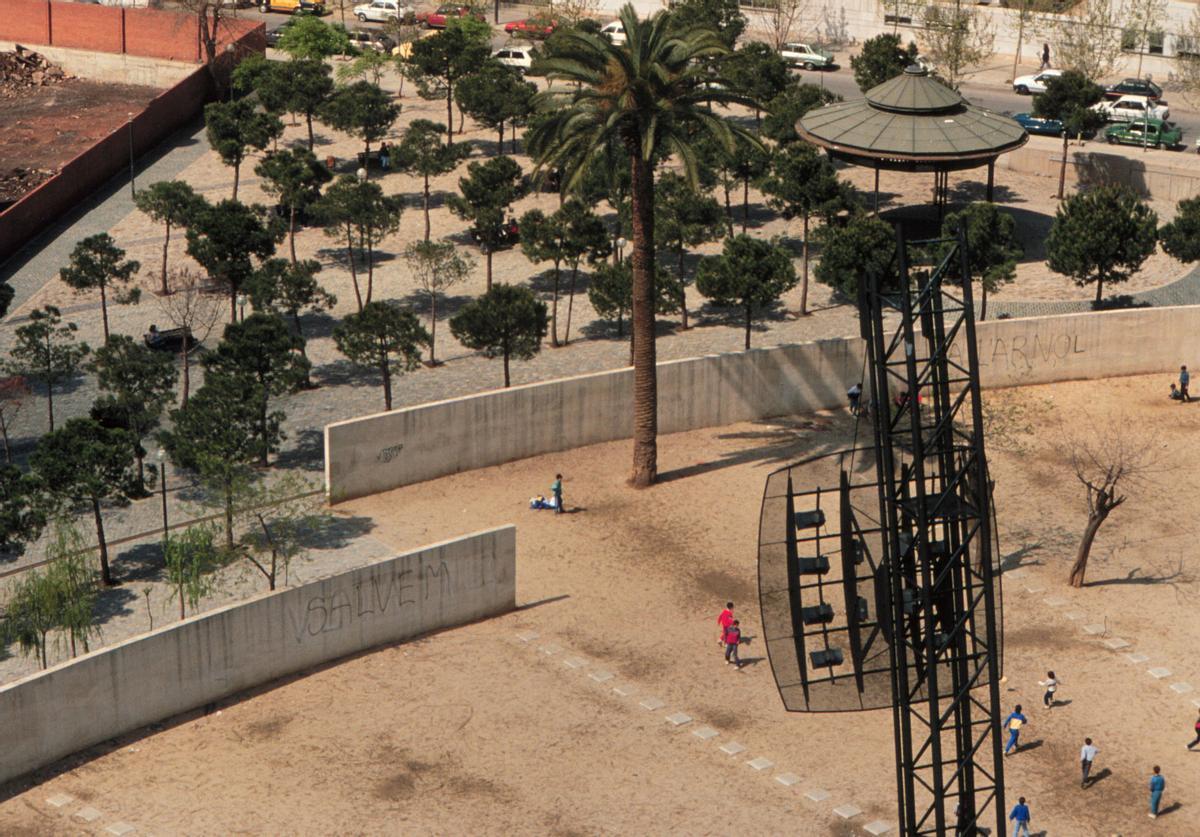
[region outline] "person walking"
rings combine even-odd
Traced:
[[[1048,671],[1046,680],[1037,682],[1046,689],[1043,698],[1044,708],[1049,709],[1054,705],[1055,699],[1055,694],[1059,685],[1059,681],[1056,677],[1054,671]]]
[[[1044,43],[1041,59],[1040,72],[1051,68],[1050,59],[1050,49],[1048,43]]]
[[[551,488],[555,504],[555,510],[556,514],[560,514],[564,512],[563,500],[562,477],[560,473],[555,475],[555,480],[552,484]]]
[[[1179,384],[1180,401],[1184,403],[1190,403],[1190,398],[1189,391],[1190,375],[1185,364],[1180,367]]]
[[[1009,730],[1009,739],[1006,745],[1004,752],[1006,756],[1012,751],[1019,748],[1018,742],[1021,729],[1028,719],[1022,713],[1022,706],[1018,703],[1013,711],[1006,719],[1003,726]]]
[[[1200,717],[1199,715],[1194,725],[1195,737],[1187,746],[1187,750],[1191,750],[1198,744],[1200,744]]]
[[[1030,836],[1029,825],[1031,818],[1030,812],[1025,797],[1020,797],[1018,802],[1011,811],[1009,819],[1014,823],[1013,828],[1012,837],[1019,837],[1023,833],[1026,837]]]
[[[1081,750],[1080,758],[1081,760],[1081,788],[1085,788],[1088,782],[1090,773],[1095,757],[1098,752],[1098,748],[1094,746],[1091,738],[1085,738],[1085,742]]]
[[[1150,811],[1149,816],[1152,820],[1157,818],[1160,804],[1165,787],[1165,779],[1161,774],[1160,766],[1155,765],[1149,783],[1150,798],[1149,803]]]
[[[723,609],[717,619],[719,630],[719,637],[718,642],[719,646],[723,647],[725,643],[725,633],[734,620],[733,610],[735,605],[731,601],[726,603],[724,611]]]
[[[741,634],[738,620],[734,619],[728,627],[724,630],[723,637],[723,641],[725,645],[725,659],[727,664],[732,664],[740,669],[741,664],[738,652],[738,648],[741,640]]]

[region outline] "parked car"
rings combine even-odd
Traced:
[[[1181,147],[1182,132],[1176,125],[1157,119],[1148,119],[1144,121],[1121,123],[1111,126],[1105,131],[1105,140],[1111,144],[1125,144],[1146,147],[1177,149]]]
[[[176,353],[186,350],[190,353],[199,345],[188,328],[183,327],[163,330],[159,330],[156,325],[150,324],[149,331],[144,334],[144,343],[149,349],[168,351]]]
[[[347,32],[351,46],[360,50],[373,50],[380,53],[393,54],[397,45],[395,40],[381,31],[368,29],[354,29]]]
[[[626,35],[621,20],[615,20],[605,25],[600,31],[600,34],[612,43],[619,46],[626,44]]]
[[[823,69],[834,66],[834,55],[817,46],[804,43],[786,43],[780,51],[781,55],[787,63],[793,66],[799,66],[806,70]]]
[[[522,46],[508,46],[494,52],[493,55],[501,64],[515,69],[523,75],[533,67],[533,48]]]
[[[484,17],[472,11],[470,6],[455,4],[443,4],[433,11],[418,13],[416,17],[419,22],[423,23],[429,28],[446,28],[448,18],[474,16],[477,20],[486,21]]]
[[[1105,95],[1111,98],[1116,98],[1126,95],[1133,95],[1144,96],[1156,101],[1162,98],[1162,88],[1147,79],[1126,78],[1118,84],[1110,85],[1105,88]]]
[[[1064,130],[1064,126],[1061,120],[1041,118],[1026,112],[1014,114],[1013,119],[1021,125],[1028,133],[1033,134],[1052,136],[1061,136]]]
[[[507,34],[515,36],[522,36],[533,39],[544,39],[552,35],[558,26],[557,21],[548,18],[532,17],[523,20],[510,22],[504,26],[504,30]]]
[[[1062,70],[1050,69],[1034,74],[1017,77],[1013,82],[1013,91],[1019,94],[1026,95],[1045,92],[1049,80],[1059,77],[1063,74]]]
[[[309,13],[320,15],[325,14],[325,5],[324,0],[260,0],[258,6],[261,12]]]
[[[362,22],[385,22],[398,19],[411,11],[411,7],[405,5],[397,0],[372,0],[372,2],[358,5],[353,8],[353,14]]]
[[[1169,120],[1169,108],[1164,104],[1157,104],[1146,96],[1126,95],[1113,100],[1104,100],[1092,106],[1093,110],[1103,115],[1108,122],[1124,122],[1141,121],[1148,117],[1164,121]]]

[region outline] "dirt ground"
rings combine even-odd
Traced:
[[[852,834],[874,819],[895,823],[890,712],[792,715],[783,711],[758,633],[755,545],[761,492],[767,473],[794,459],[844,446],[853,435],[852,419],[839,412],[668,435],[660,440],[661,486],[640,492],[626,486],[629,443],[611,443],[474,471],[355,501],[338,508],[374,522],[373,536],[399,550],[500,524],[518,525],[518,612],[358,656],[159,729],[113,742],[0,794],[0,829],[10,834],[97,834],[117,819],[153,834],[543,833]],[[1029,718],[1022,751],[1006,760],[1006,793],[1029,798],[1035,832],[1053,835],[1195,835],[1196,754],[1178,747],[1190,740],[1197,693],[1176,693],[1171,684],[1200,683],[1200,669],[1191,658],[1199,587],[1190,556],[1200,477],[1187,463],[1200,404],[1183,406],[1164,397],[1168,378],[1161,376],[1060,384],[990,393],[991,447],[1005,575],[1006,683],[1002,690],[1003,711],[1021,701]],[[1065,576],[1085,515],[1084,498],[1066,463],[1067,440],[1115,426],[1151,453],[1153,468],[1101,530],[1085,590],[1067,588]],[[750,641],[742,671],[722,664],[713,619],[726,599],[734,600]],[[545,492],[556,470],[564,472],[568,515],[530,511],[527,497]],[[1154,763],[1167,776],[1166,817],[1147,819],[1145,783]],[[1077,755],[1086,735],[1100,747],[1094,786],[1080,790]],[[86,825],[46,801],[63,792],[104,813]],[[1051,668],[1062,682],[1057,708],[1042,710],[1037,682]],[[865,812],[844,822],[831,809],[849,801]],[[678,710],[695,719],[678,729],[664,719]],[[720,733],[708,743],[691,734],[704,723]],[[743,763],[761,755],[774,764],[760,773]],[[717,748],[733,740],[747,749],[733,757]],[[831,794],[819,804],[804,795],[819,787]],[[1117,652],[1102,644],[1116,637],[1132,644]],[[789,772],[801,780],[790,788],[773,779]],[[640,708],[648,696],[665,702],[657,711]],[[1162,680],[1148,675],[1150,666],[1171,669]],[[598,669],[614,673],[603,683],[588,676]]]
[[[11,98],[0,98],[0,206],[17,199],[56,173],[60,167],[127,120],[129,114],[138,112],[160,92],[150,87],[101,83],[77,78],[64,80],[52,86],[25,88],[15,92]]]

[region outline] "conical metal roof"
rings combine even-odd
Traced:
[[[954,109],[964,104],[963,98],[955,91],[930,77],[925,69],[917,65],[910,65],[899,75],[873,88],[866,93],[866,100],[874,107],[896,112],[921,113],[935,113]]]

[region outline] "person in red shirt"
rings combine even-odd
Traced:
[[[720,633],[718,643],[723,647],[725,643],[724,639],[725,632],[734,620],[733,611],[733,602],[727,602],[725,608],[719,615],[717,620]]]
[[[728,664],[733,664],[740,669],[741,665],[738,653],[741,637],[739,621],[735,619],[724,631],[723,637],[723,641],[725,645],[725,659]]]

